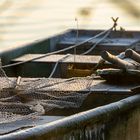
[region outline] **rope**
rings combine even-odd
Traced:
[[[113,27],[96,35],[95,36],[88,39],[82,42],[71,46],[67,48],[62,49],[60,50],[45,54],[45,55],[38,57],[22,62],[20,62],[16,63],[3,66],[0,68],[5,68],[13,66],[15,66],[29,62],[35,60],[46,57],[47,56],[54,54],[60,53],[74,48],[74,50],[77,49],[75,48],[91,40],[93,40],[93,39],[98,37],[104,34],[106,34],[102,37],[104,38],[98,39],[100,40],[96,42],[90,49],[83,53],[81,54],[85,55],[89,53],[100,43],[109,35],[113,28],[114,29],[115,29],[117,25],[116,23],[118,19],[114,20],[113,18],[114,23]],[[56,63],[51,73],[48,78],[51,78],[54,74],[57,68],[59,62],[61,62],[65,59],[71,55],[69,54],[65,56],[58,61]],[[78,37],[78,31],[77,33],[77,39]],[[97,65],[98,67],[98,64]]]
[[[81,54],[85,55],[89,53],[100,43],[109,35],[112,30],[112,29],[108,30],[107,29],[107,33],[103,36],[105,37],[102,38],[98,41],[87,51]],[[62,61],[70,56],[70,54],[67,55],[63,57],[63,58],[56,62],[54,67],[49,77],[47,78],[51,78],[54,74],[57,68],[59,62],[63,62]],[[74,58],[75,58],[75,54],[74,53]],[[76,49],[75,47],[74,49]],[[97,63],[97,65],[98,65],[98,64]],[[74,60],[75,60],[75,59],[74,59]]]
[[[109,34],[111,33],[112,29],[108,30],[106,34],[105,34],[103,38],[99,39],[90,49],[83,53],[81,54],[84,55],[85,55],[89,53],[100,43],[105,39],[106,39]]]
[[[6,68],[19,65],[22,64],[35,60],[43,58],[47,56],[49,56],[55,54],[61,53],[66,51],[77,47],[83,44],[96,38],[104,34],[110,30],[113,28],[111,28],[109,29],[104,31],[98,34],[93,37],[90,38],[82,42],[79,42],[79,43],[66,48],[52,52],[44,54],[43,56],[35,57],[37,58],[32,58],[32,59],[21,62],[19,62],[12,64],[5,65],[0,68]]]
[[[59,62],[61,62],[70,56],[70,54],[68,54],[55,63],[55,65],[49,77],[47,78],[51,78],[54,74],[57,68]]]
[[[112,16],[113,23],[114,21],[112,28],[111,28],[105,31],[107,32],[103,38],[102,38],[93,45],[90,49],[83,53],[81,54],[85,55],[89,53],[100,43],[105,39],[106,39],[109,34],[110,34],[113,29],[114,29],[115,32],[116,30],[116,26],[118,25],[117,22],[119,18],[117,17],[118,18],[113,18]]]

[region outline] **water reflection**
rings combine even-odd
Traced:
[[[72,1],[64,0],[23,0],[1,0],[0,5],[0,37],[1,49],[6,49],[4,48],[12,47],[31,41],[46,37],[63,31],[70,28],[76,28],[76,24],[74,20],[75,18],[79,18],[78,19],[79,28],[86,28],[90,29],[101,28],[108,28],[113,24],[109,17],[120,17],[119,22],[123,27],[130,29],[139,29],[139,24],[140,12],[139,8],[140,4],[140,0],[133,1],[131,0],[102,0],[102,2],[97,0],[70,0]]]
[[[12,1],[10,0],[6,0],[0,3],[0,13],[1,15],[3,11],[4,13],[8,8],[12,6]]]
[[[117,5],[117,6],[123,10],[128,14],[130,15],[137,20],[139,20],[140,16],[140,10],[138,4],[139,6],[140,1],[138,0],[134,1],[130,0],[109,0],[112,2]]]
[[[79,14],[84,17],[88,17],[91,16],[92,8],[90,7],[83,7],[85,8],[81,8],[79,11]]]

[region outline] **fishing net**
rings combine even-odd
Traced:
[[[70,55],[68,54],[63,58],[58,61],[55,65],[53,70],[49,77],[50,78],[32,79],[23,82],[22,78],[18,77],[17,79],[11,80],[8,78],[0,65],[0,123],[9,122],[30,117],[45,114],[49,111],[56,108],[60,109],[67,108],[79,108],[82,104],[84,100],[90,93],[90,89],[93,77],[92,76],[88,77],[78,78],[71,78],[66,80],[64,79],[56,79],[51,78],[56,70],[58,63],[69,57]],[[96,45],[103,41],[110,33],[112,29],[112,28],[108,30],[101,33],[94,37],[94,38],[99,36],[105,34],[102,38],[97,41],[89,50],[82,54],[84,55],[89,53],[94,49]],[[76,44],[76,45],[70,47],[73,48],[79,45],[80,44]],[[59,50],[61,51],[65,51],[68,49],[63,49],[65,50]],[[92,40],[93,38],[91,38],[87,40]]]
[[[62,109],[65,108],[77,108],[81,106],[84,100],[90,93],[90,88],[92,81],[92,77],[78,78],[63,79],[43,78],[38,79],[30,78],[28,80],[24,80],[20,77],[12,79],[12,80],[8,78],[2,68],[0,68],[0,123],[11,122],[11,121],[20,120],[29,117],[46,114],[49,111],[56,108]],[[84,91],[86,92],[81,92]]]

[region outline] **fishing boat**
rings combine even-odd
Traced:
[[[104,50],[108,51],[114,54],[118,54],[124,51],[129,48],[133,48],[138,52],[140,52],[139,48],[139,44],[140,32],[136,31],[116,31],[104,30],[106,31],[100,30],[69,30],[61,34],[43,40],[39,40],[29,44],[23,46],[17,47],[13,49],[4,51],[0,54],[3,66],[8,64],[20,62],[23,65],[16,65],[16,64],[12,67],[3,67],[8,76],[12,76],[33,77],[49,77],[50,74],[53,68],[55,63],[59,61],[62,66],[62,68],[59,64],[57,69],[59,73],[56,71],[53,77],[69,77],[69,71],[75,66],[71,65],[74,63],[78,70],[78,67],[85,67],[82,69],[88,69],[95,66],[98,62],[100,58],[100,53]],[[67,54],[71,54],[71,56],[66,56]],[[33,72],[32,69],[37,69]],[[76,73],[78,77],[80,75],[79,71],[79,75]],[[77,36],[78,33],[78,38]]]
[[[29,139],[40,140],[51,139],[78,139],[113,140],[117,139],[122,140],[136,140],[140,137],[139,128],[140,128],[139,123],[140,112],[139,108],[140,102],[139,90],[137,90],[139,85],[139,80],[136,80],[139,75],[139,70],[138,63],[133,59],[124,57],[124,52],[128,49],[132,49],[139,54],[140,52],[140,31],[126,31],[122,30],[118,31],[110,29],[108,30],[76,30],[72,29],[58,35],[43,40],[39,40],[29,44],[6,51],[0,53],[2,65],[0,73],[1,75],[1,89],[0,104],[1,119],[0,126],[1,134],[0,139],[4,140]],[[125,75],[124,72],[118,75],[123,68],[125,68]],[[101,69],[96,72],[100,75],[95,75],[96,69]],[[126,65],[128,69],[126,73]],[[135,58],[140,58],[135,55]],[[131,64],[129,64],[130,59],[131,59]],[[132,80],[127,80],[132,78]]]

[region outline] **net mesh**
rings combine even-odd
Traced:
[[[38,79],[22,80],[21,77],[10,80],[6,75],[2,68],[0,66],[0,123],[4,123],[13,121],[25,118],[44,114],[53,109],[58,108],[60,109],[65,108],[77,108],[81,106],[84,100],[90,93],[90,87],[92,82],[92,78],[91,77],[79,78],[71,78],[66,80],[64,79],[42,78]],[[86,92],[81,92],[84,90]]]

